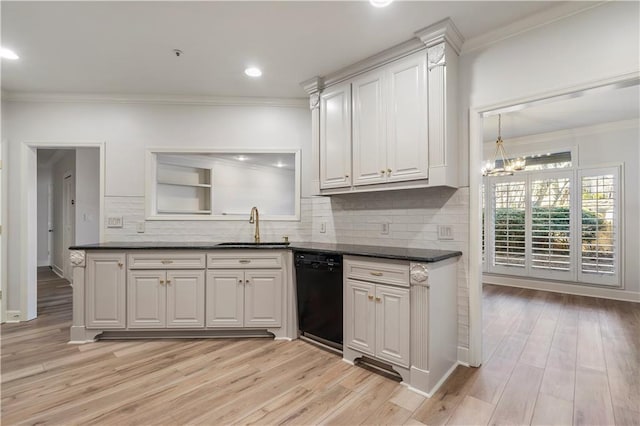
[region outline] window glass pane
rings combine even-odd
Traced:
[[[494,265],[509,266],[524,268],[525,264],[525,182],[502,182],[493,184],[494,204]]]
[[[591,176],[582,177],[582,187],[581,250],[582,258],[581,269],[582,273],[609,275],[615,274],[615,235],[616,231],[615,214],[617,206],[615,205],[616,197],[616,184],[614,175],[608,173],[607,175]]]
[[[571,271],[571,237],[570,178],[552,178],[541,180],[532,180],[531,185],[531,213],[532,217],[531,230],[531,268],[542,270]]]

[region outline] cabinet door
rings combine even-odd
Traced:
[[[409,289],[405,289],[378,285],[376,289],[376,356],[381,359],[405,367],[409,367],[410,349],[410,293]]]
[[[374,301],[375,293],[375,285],[370,283],[348,279],[346,283],[345,312],[345,334],[344,338],[345,344],[353,349],[367,354],[374,355],[375,349],[375,305]]]
[[[330,88],[321,95],[320,100],[320,185],[322,189],[347,187],[351,186],[351,87],[349,83],[334,88]]]
[[[283,279],[281,270],[245,270],[245,305],[244,326],[249,327],[272,328],[281,326],[282,310],[282,297]]]
[[[244,315],[244,272],[241,270],[227,270],[222,269],[208,271],[206,278],[206,327],[242,327]]]
[[[89,253],[87,257],[86,284],[86,327],[102,329],[126,328],[126,278],[125,255],[121,253]]]
[[[129,328],[166,328],[166,271],[160,270],[134,270],[129,272],[127,289],[128,323]]]
[[[205,283],[204,270],[185,270],[183,271],[167,271],[166,287],[167,291],[167,328],[191,328],[204,327],[205,293]]]
[[[386,135],[385,114],[383,90],[383,71],[375,70],[357,78],[352,83],[353,105],[353,180],[355,186],[380,183],[386,181],[387,162],[386,157]]]
[[[419,52],[401,60],[390,64],[387,69],[388,94],[387,109],[388,124],[387,145],[387,163],[390,170],[389,181],[399,181],[419,179],[428,178],[428,121],[426,73],[426,52]]]

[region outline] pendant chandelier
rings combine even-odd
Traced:
[[[513,175],[514,171],[520,171],[524,170],[526,166],[526,162],[524,157],[520,157],[513,159],[509,159],[504,148],[504,142],[501,136],[501,116],[499,113],[498,118],[498,137],[496,141],[496,149],[494,154],[493,161],[488,161],[482,169],[483,176],[502,176]],[[498,160],[501,160],[501,167],[498,167]]]

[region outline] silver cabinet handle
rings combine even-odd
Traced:
[[[381,272],[370,272],[371,275],[376,276],[383,276],[383,273]]]

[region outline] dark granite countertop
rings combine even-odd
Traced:
[[[430,249],[409,248],[395,247],[342,244],[310,243],[292,243],[290,247],[293,251],[328,252],[345,255],[353,255],[369,257],[404,260],[426,262],[436,262],[463,255],[461,251],[453,251]]]
[[[345,255],[352,255],[381,258],[425,262],[436,262],[463,255],[461,251],[456,251],[378,246],[357,245],[349,244],[303,243],[291,243],[288,247],[280,243],[263,243],[259,245],[250,245],[241,247],[230,245],[220,245],[220,243],[194,242],[108,242],[93,244],[71,246],[70,250],[203,250],[244,250],[248,249],[269,250],[277,249],[284,250],[320,252],[327,252]]]

